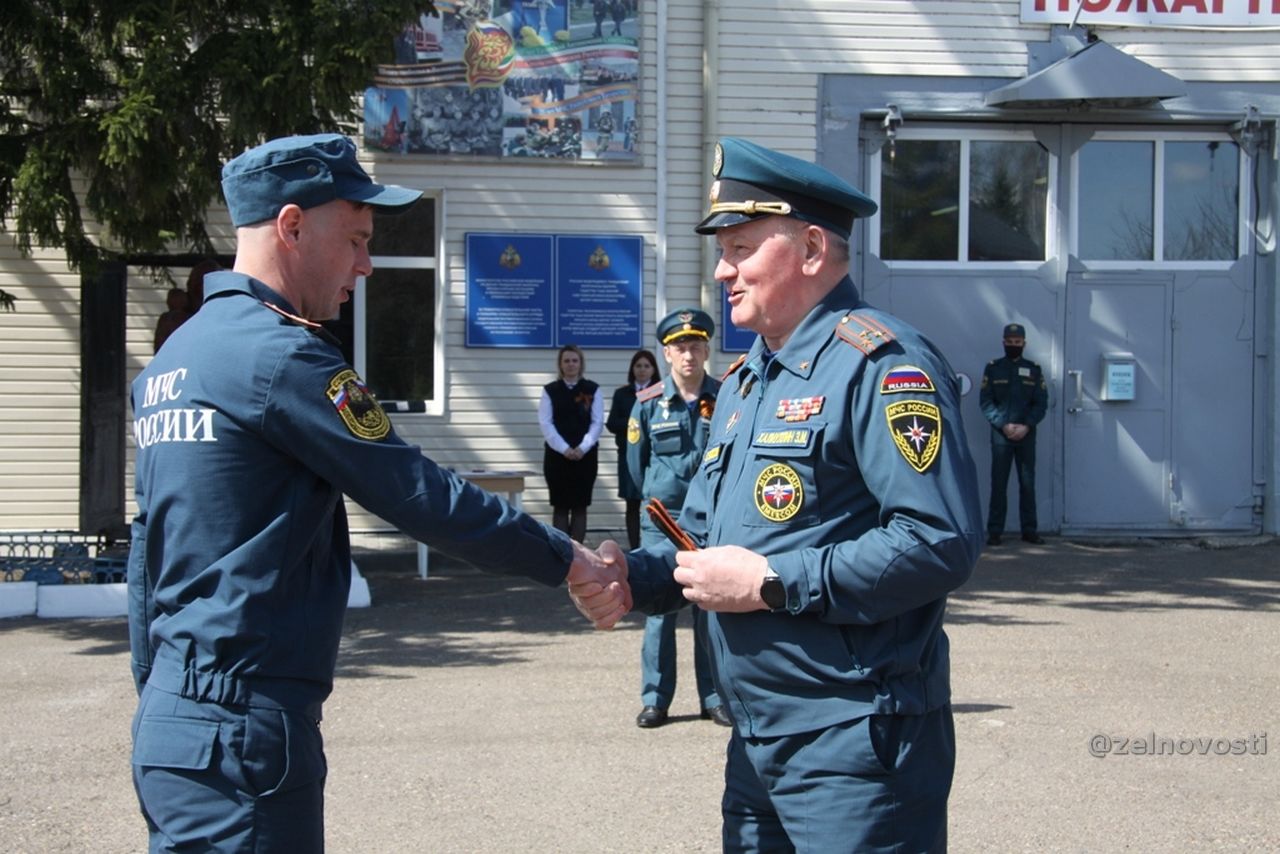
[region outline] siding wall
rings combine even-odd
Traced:
[[[464,468],[541,470],[541,443],[535,415],[540,386],[554,376],[554,350],[469,350],[463,347],[465,299],[463,236],[468,231],[612,232],[645,236],[645,346],[649,347],[655,312],[657,204],[657,4],[648,0],[642,5],[641,167],[493,163],[376,157],[369,168],[382,181],[443,190],[441,217],[447,248],[437,276],[448,287],[445,305],[446,408],[444,417],[394,415],[397,432],[443,464]],[[718,6],[717,64],[711,75],[717,135],[740,135],[806,158],[815,156],[817,85],[821,74],[899,74],[1019,77],[1027,72],[1028,43],[1047,41],[1050,27],[1020,24],[1017,1],[797,0],[788,3],[744,0]],[[79,398],[78,372],[79,284],[55,252],[23,260],[0,234],[0,287],[19,297],[18,312],[0,314],[0,530],[74,527],[77,517]],[[702,213],[707,182],[702,120],[704,5],[696,2],[669,2],[666,15],[666,298],[668,307],[701,301],[707,243],[691,232]],[[1274,80],[1278,34],[1098,28],[1098,36],[1155,66],[1189,81]],[[154,320],[163,309],[163,287],[130,276],[129,378],[146,364]],[[604,434],[591,528],[621,528],[612,439]],[[609,393],[625,380],[629,351],[588,351],[588,375]],[[551,515],[539,473],[530,479],[525,506],[543,519]],[[353,529],[379,529],[382,523],[353,507]],[[731,359],[715,352],[711,370],[722,370]]]

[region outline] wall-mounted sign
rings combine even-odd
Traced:
[[[637,0],[435,0],[435,14],[422,14],[396,40],[394,64],[379,66],[364,99],[365,144],[370,149],[408,154],[635,162],[638,158],[639,120],[637,114],[639,67]]]
[[[1102,387],[1102,399],[1106,401],[1133,401],[1136,395],[1136,360],[1132,353],[1109,353],[1103,354],[1103,365],[1104,373]]]
[[[465,234],[466,298],[466,346],[551,348],[571,343],[587,348],[639,348],[641,344],[641,312],[643,241],[639,236],[574,234],[472,233]]]
[[[720,286],[721,300],[721,314],[720,325],[722,348],[723,352],[748,352],[757,337],[755,332],[734,326],[731,320],[731,308],[728,302],[728,296],[725,288]]]
[[[1074,24],[1085,27],[1097,25],[1202,29],[1225,28],[1270,28],[1280,26],[1280,4],[1273,0],[1021,0],[1021,20],[1026,23]]]

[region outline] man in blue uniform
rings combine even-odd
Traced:
[[[626,611],[625,576],[553,530],[440,468],[397,437],[384,411],[317,321],[333,317],[371,266],[368,249],[374,206],[394,211],[414,203],[419,192],[374,183],[357,163],[355,145],[342,135],[276,139],[232,159],[223,170],[223,190],[238,239],[235,270],[209,275],[202,311],[179,328],[133,384],[137,516],[133,522],[128,574],[132,666],[140,699],[133,727],[133,777],[154,851],[209,850],[314,852],[324,850],[322,804],[326,765],[320,734],[321,705],[330,692],[350,580],[351,552],[343,500],[345,494],[411,536],[491,571],[518,573],[549,585],[573,582],[580,610],[606,628]]]
[[[1007,513],[1007,488],[1011,468],[1015,462],[1019,488],[1019,512],[1022,540],[1039,545],[1045,541],[1039,534],[1035,498],[1035,444],[1036,426],[1046,414],[1048,402],[1047,388],[1040,365],[1021,357],[1026,343],[1023,325],[1012,323],[1005,326],[1003,332],[1004,357],[989,362],[984,370],[979,399],[983,414],[991,425],[991,492],[987,526],[987,545],[1000,546]]]
[[[657,324],[657,337],[671,372],[664,380],[639,392],[627,426],[627,468],[645,500],[656,498],[675,516],[682,506],[689,482],[696,472],[705,449],[720,382],[705,373],[714,322],[706,312],[689,306],[672,311]],[[676,622],[677,612],[651,616],[646,620],[642,656],[642,709],[635,721],[640,728],[653,728],[665,724],[677,684]],[[713,684],[705,641],[705,614],[693,607],[695,676],[702,717],[726,727],[732,724]],[[655,546],[666,540],[646,515],[642,520],[642,545]]]
[[[728,750],[722,812],[725,851],[937,851],[946,848],[946,808],[955,757],[950,699],[948,642],[942,630],[946,596],[967,579],[980,553],[982,525],[974,465],[963,432],[956,378],[940,352],[913,327],[862,302],[849,276],[849,238],[855,218],[873,214],[876,204],[830,171],[738,138],[717,144],[708,214],[696,230],[715,235],[721,254],[714,274],[727,291],[733,323],[759,333],[750,351],[723,381],[701,469],[691,481],[680,522],[699,549],[674,553],[672,546],[632,551],[629,579],[637,610],[662,613],[685,599],[707,610],[716,685],[735,723]]]

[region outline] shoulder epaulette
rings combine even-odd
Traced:
[[[287,312],[278,306],[262,300],[262,305],[270,309],[291,323],[306,329],[333,346],[340,346],[340,341],[319,323]]]
[[[655,398],[661,395],[664,391],[665,383],[661,381],[644,388],[637,393],[637,402],[644,402]]]
[[[840,319],[835,331],[837,338],[853,346],[866,355],[870,355],[887,344],[895,340],[893,333],[878,321],[867,315],[854,312],[849,312]]]
[[[302,317],[287,312],[275,304],[264,301],[260,303],[292,323],[312,330],[322,328],[320,324]]]
[[[720,378],[721,383],[725,382],[736,370],[744,364],[747,358],[747,354],[741,354],[728,368]]]

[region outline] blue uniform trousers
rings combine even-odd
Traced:
[[[856,852],[862,854],[877,852],[941,852],[946,850],[946,807],[955,761],[954,723],[949,705],[921,716],[873,715],[813,732],[762,739],[744,738],[735,730],[729,743],[723,803],[723,852],[735,852]]]
[[[642,705],[668,709],[674,696],[677,680],[676,624],[680,611],[651,617],[646,618],[642,653]],[[691,605],[694,624],[694,658],[696,687],[702,710],[714,708],[722,703],[713,683],[706,638],[706,616],[703,610]]]
[[[1025,533],[1035,533],[1038,528],[1035,493],[1035,443],[1033,438],[1017,443],[991,443],[992,473],[991,493],[987,527],[989,533],[998,534],[1003,533],[1007,512],[1007,487],[1011,468],[1015,462],[1019,488],[1019,512],[1021,531]]]
[[[133,723],[133,779],[149,832],[151,852],[236,852],[306,854],[324,851],[323,790],[327,769],[319,727],[319,706],[303,711],[247,706],[229,706],[193,700],[148,685],[143,691]]]

